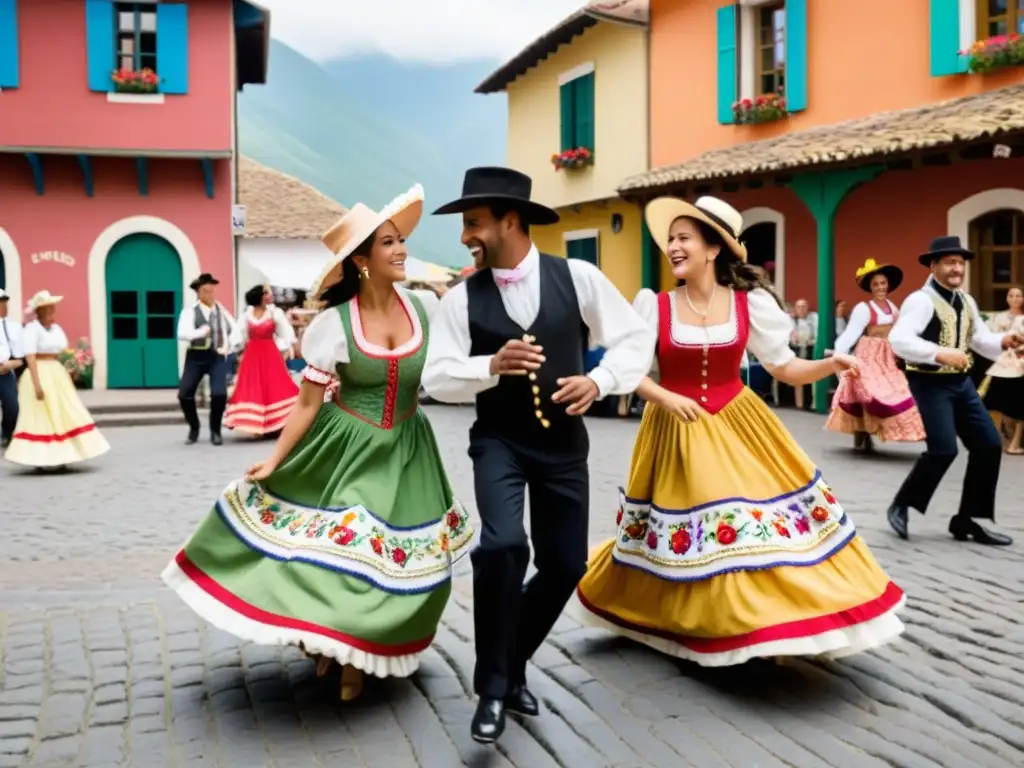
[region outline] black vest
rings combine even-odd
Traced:
[[[491,271],[487,269],[476,272],[466,282],[471,349],[470,356],[493,355],[510,339],[520,339],[527,333],[535,337],[546,358],[533,381],[526,376],[500,376],[497,386],[476,395],[477,420],[473,430],[498,436],[533,450],[556,452],[588,452],[589,443],[583,418],[565,414],[566,406],[552,402],[551,397],[558,389],[557,378],[584,374],[584,351],[589,332],[580,315],[578,300],[567,260],[561,258],[539,254],[540,300],[538,316],[529,328],[521,328],[507,314]],[[537,414],[538,409],[550,425],[546,428]]]
[[[950,306],[956,317],[954,337],[948,340],[942,339],[943,323],[938,311],[936,311],[920,336],[924,340],[940,346],[947,346],[964,350],[970,357],[970,338],[964,338],[965,332],[972,331],[970,322],[967,315],[970,311],[966,304],[966,300],[963,295],[956,294],[940,285],[933,279],[929,279],[928,287],[935,291],[938,296]],[[932,373],[947,372],[940,365],[924,364],[907,364],[906,369],[907,373]]]

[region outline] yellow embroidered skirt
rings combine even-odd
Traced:
[[[686,424],[654,405],[647,406],[636,441],[628,486],[620,495],[616,538],[597,548],[579,586],[572,612],[587,624],[603,627],[666,653],[708,666],[736,665],[754,657],[828,654],[838,656],[859,652],[895,639],[905,628],[895,613],[904,604],[904,595],[877,563],[816,468],[771,410],[750,389],[746,389],[716,415],[704,414],[698,422]]]

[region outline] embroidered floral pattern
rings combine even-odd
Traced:
[[[789,495],[768,501],[730,500],[689,511],[662,510],[649,504],[631,500],[622,495],[616,516],[618,528],[616,556],[636,566],[637,557],[649,561],[655,569],[660,565],[672,569],[704,566],[714,561],[736,557],[759,560],[764,556],[800,554],[811,556],[822,548],[831,549],[840,531],[853,532],[853,527],[831,490],[819,476],[808,486]]]
[[[332,384],[333,378],[331,374],[314,367],[307,364],[302,373],[302,378],[315,384],[326,386]]]

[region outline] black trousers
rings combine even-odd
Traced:
[[[186,352],[185,364],[179,386],[178,398],[187,423],[191,431],[198,431],[200,427],[195,397],[199,384],[204,376],[209,376],[211,397],[210,420],[210,430],[212,434],[220,434],[223,415],[226,408],[227,396],[226,392],[228,372],[227,358],[213,350],[190,350]]]
[[[586,569],[588,550],[589,494],[588,448],[562,455],[521,447],[497,436],[471,433],[469,454],[473,461],[476,499],[482,522],[480,544],[471,556],[474,573],[474,616],[476,643],[475,691],[479,696],[501,699],[514,687],[525,684],[525,666],[553,627]],[[537,573],[524,585],[530,551],[524,524],[524,500],[529,488],[531,533]]]
[[[13,435],[19,413],[18,380],[14,371],[0,375],[0,439],[9,440]]]
[[[969,455],[958,514],[966,517],[994,520],[995,496],[1002,454],[1001,439],[969,376],[956,374],[934,374],[907,372],[907,378],[926,431],[926,450],[920,456],[895,497],[895,503],[925,512],[936,489],[958,452],[957,437],[962,441]]]

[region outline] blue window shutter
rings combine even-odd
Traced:
[[[785,52],[786,56],[785,69],[785,94],[787,111],[794,112],[806,110],[808,105],[808,43],[807,0],[785,0]]]
[[[0,0],[0,88],[15,88],[19,86],[19,55],[17,13],[17,0]]]
[[[575,148],[575,107],[574,80],[560,85],[560,152]]]
[[[160,92],[167,94],[187,94],[189,80],[188,53],[188,6],[181,3],[176,4],[160,3],[157,6],[157,74],[161,79]]]
[[[737,5],[732,4],[717,9],[717,77],[718,119],[721,124],[731,124],[735,122],[733,107],[738,97],[737,58]]]
[[[930,0],[930,61],[931,75],[935,77],[961,73],[967,71],[966,59],[960,55],[960,0]]]
[[[575,100],[575,148],[584,147],[592,151],[594,150],[595,130],[595,84],[594,73],[590,73],[574,80]]]
[[[114,89],[111,76],[115,67],[115,20],[113,4],[110,0],[86,0],[86,28],[88,67],[88,85],[90,90],[100,92],[108,92]]]

